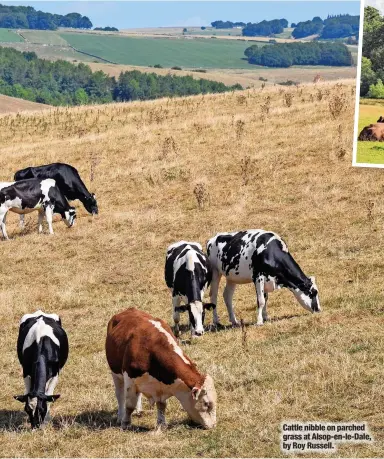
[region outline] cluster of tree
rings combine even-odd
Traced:
[[[269,21],[264,20],[258,23],[249,23],[243,28],[242,33],[243,36],[272,36],[283,32],[284,28],[288,27],[288,21],[285,19],[277,19]]]
[[[254,45],[246,49],[244,53],[247,57],[250,64],[272,67],[289,67],[293,65],[314,65],[337,66],[351,66],[353,62],[351,53],[345,45],[341,43],[310,42],[306,43],[296,42],[298,43],[289,43],[269,45],[261,47]]]
[[[115,31],[117,32],[120,30],[115,27],[112,27],[108,26],[106,27],[96,27],[92,30],[98,31],[102,31],[113,32]]]
[[[168,97],[223,92],[231,90],[242,89],[241,85],[227,86],[219,82],[202,79],[197,80],[190,76],[159,75],[144,73],[138,71],[122,72],[118,79],[109,76],[102,71],[92,72],[89,66],[81,63],[76,65],[69,62],[60,60],[53,62],[38,58],[34,52],[20,52],[11,48],[0,48],[0,93],[33,101],[53,105],[79,105],[95,103],[106,103],[114,101],[122,101],[154,99],[162,97]]]
[[[228,29],[236,27],[244,27],[246,24],[243,22],[238,22],[224,21],[219,20],[212,22],[211,25],[213,28],[220,29]]]
[[[291,35],[295,38],[301,38],[312,35],[319,34],[322,32],[324,26],[323,21],[320,17],[315,17],[311,20],[305,21],[297,23]]]
[[[292,35],[295,38],[301,38],[313,35],[319,35],[321,39],[333,39],[349,37],[349,36],[358,35],[359,31],[359,16],[352,16],[348,14],[343,15],[329,16],[324,21],[319,17],[315,17],[311,20],[290,25],[294,28]]]
[[[47,13],[40,11],[36,11],[33,7],[27,6],[15,6],[1,5],[0,3],[0,28],[19,28],[30,29],[53,30],[57,29],[57,27],[63,27],[87,29],[92,28],[92,23],[89,18],[78,13],[70,13],[64,16],[62,15]]]
[[[321,38],[326,39],[343,38],[353,36],[353,35],[358,36],[359,32],[359,28],[360,16],[353,16],[346,14],[347,15],[329,16],[324,22],[324,27],[322,31]]]
[[[362,61],[361,68],[361,76],[360,95],[372,98],[384,98],[384,92],[382,89],[382,81],[384,81],[384,45],[382,37],[384,36],[384,18],[376,8],[369,6],[365,7],[363,33]]]

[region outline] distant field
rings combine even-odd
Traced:
[[[283,33],[279,34],[276,34],[275,37],[278,38],[292,38],[291,34],[294,29],[295,28],[285,28]]]
[[[64,39],[57,33],[53,31],[32,30],[28,31],[23,30],[22,33],[26,40],[32,43],[39,44],[45,44],[59,46],[68,46],[68,44],[65,39]]]
[[[38,44],[23,42],[21,43],[2,43],[1,46],[11,47],[19,51],[23,52],[28,51],[32,51],[36,53],[38,57],[45,59],[52,60],[57,60],[61,59],[76,62],[82,61],[87,62],[99,62],[99,60],[93,57],[82,54],[77,52],[68,46],[64,47],[58,46],[48,46],[44,44]]]
[[[318,74],[322,77],[324,81],[351,79],[356,78],[356,67],[318,67],[308,68],[292,67],[288,69],[276,68],[270,68],[251,66],[247,69],[207,69],[206,73],[193,72],[193,71],[186,69],[180,71],[167,68],[161,69],[143,66],[119,65],[89,62],[88,64],[94,71],[101,70],[112,76],[118,77],[121,72],[136,70],[163,75],[170,73],[179,76],[190,75],[197,79],[202,78],[221,82],[227,85],[241,84],[244,88],[249,87],[261,87],[262,83],[268,86],[291,80],[300,83],[311,83]],[[263,82],[260,78],[268,80]]]
[[[51,106],[37,103],[29,101],[16,98],[10,97],[0,94],[0,114],[14,113],[24,111],[32,111],[43,110],[51,108]]]
[[[4,29],[0,28],[0,42],[22,42],[23,40],[18,34],[13,31],[7,30],[9,29]]]
[[[159,64],[165,67],[179,66],[193,68],[251,68],[250,64],[245,60],[244,51],[250,44],[239,41],[207,40],[177,38],[173,39],[139,38],[112,36],[104,36],[92,34],[61,33],[60,35],[69,43],[77,49],[84,52],[90,53],[117,63],[144,66]]]
[[[384,142],[358,141],[357,155],[356,159],[358,163],[384,164]],[[375,104],[360,104],[359,115],[359,126],[357,136],[365,126],[376,122],[380,115],[384,115],[384,101],[375,101]]]

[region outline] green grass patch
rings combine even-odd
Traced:
[[[13,31],[6,29],[4,29],[0,28],[0,42],[4,42],[2,43],[9,42],[23,42],[23,40],[18,34]]]
[[[56,32],[52,31],[32,30],[29,31],[25,30],[21,33],[26,39],[28,41],[35,44],[43,44],[59,46],[69,46],[65,39]]]
[[[384,142],[358,141],[357,153],[357,157],[356,159],[358,163],[380,164],[384,164]],[[359,116],[358,135],[364,127],[376,122],[379,117],[384,114],[384,101],[375,100],[367,104],[360,104],[359,112]]]
[[[184,68],[255,68],[245,60],[244,50],[251,45],[247,42],[227,40],[187,39],[182,38],[176,39],[152,38],[138,38],[68,33],[59,34],[69,43],[78,50],[95,55],[119,64],[146,66],[151,66],[159,64],[167,68],[174,66],[180,66]],[[266,43],[260,43],[261,47]]]

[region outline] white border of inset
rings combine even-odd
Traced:
[[[361,67],[362,54],[363,36],[364,14],[364,0],[361,0],[360,7],[360,16],[359,37],[358,60],[356,88],[355,114],[354,125],[353,153],[352,160],[352,166],[357,167],[384,168],[384,164],[358,163],[357,160],[357,141],[358,133],[359,113],[360,91]]]

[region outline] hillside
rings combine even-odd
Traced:
[[[25,111],[31,111],[44,110],[52,108],[48,105],[32,102],[25,100],[7,96],[0,94],[0,114],[4,114]]]
[[[17,214],[8,216],[7,229],[12,241],[1,242],[1,368],[0,455],[24,457],[161,457],[280,456],[279,431],[282,420],[368,421],[376,443],[340,445],[334,457],[381,457],[384,446],[383,336],[384,316],[382,297],[384,203],[382,197],[382,171],[351,168],[355,93],[353,80],[288,88],[280,87],[187,98],[55,110],[46,113],[0,116],[1,180],[10,180],[17,169],[30,165],[61,161],[73,164],[98,198],[100,215],[92,219],[77,202],[78,218],[75,227],[68,230],[60,220],[54,223],[55,236],[36,234],[37,215],[27,215],[27,231],[20,233]],[[268,306],[272,321],[259,328],[249,324],[245,338],[239,328],[207,334],[190,344],[188,331],[182,335],[182,349],[214,378],[218,394],[218,427],[212,432],[189,427],[179,404],[173,399],[167,411],[169,430],[157,437],[147,432],[155,426],[155,414],[145,401],[143,417],[133,419],[140,430],[126,433],[115,426],[117,406],[112,381],[105,361],[104,344],[107,323],[111,315],[133,305],[170,322],[172,301],[163,279],[165,252],[169,243],[182,239],[204,242],[217,232],[248,228],[263,228],[278,231],[307,275],[316,275],[323,312],[315,317],[302,309],[288,290],[271,293]],[[54,422],[42,433],[29,431],[21,406],[12,396],[22,392],[24,386],[15,348],[20,315],[38,308],[60,314],[70,340],[70,354],[56,390],[62,396],[52,408]],[[255,322],[255,295],[253,286],[239,286],[235,295],[236,312],[247,323]],[[199,182],[207,203],[199,210],[193,190]],[[224,325],[229,322],[221,294],[218,309]]]

